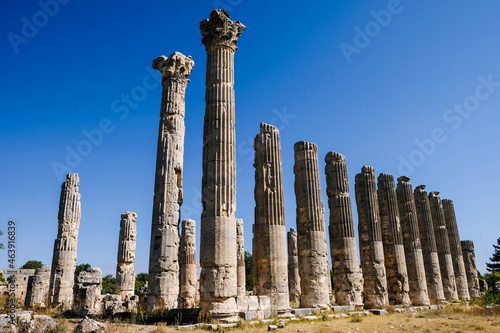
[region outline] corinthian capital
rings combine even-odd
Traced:
[[[182,54],[178,52],[173,52],[168,58],[163,55],[153,60],[153,68],[159,70],[162,74],[164,79],[168,78],[188,80],[194,65],[194,62],[190,56],[187,57]]]
[[[200,28],[202,37],[202,42],[205,46],[207,50],[219,46],[226,46],[236,50],[237,41],[241,34],[246,28],[240,21],[234,21],[230,20],[230,15],[223,9],[216,9],[211,12],[210,18],[200,22]]]

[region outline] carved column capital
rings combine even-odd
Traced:
[[[208,50],[215,47],[225,46],[230,48],[234,51],[237,50],[237,41],[241,34],[246,28],[240,21],[234,21],[230,20],[230,15],[223,9],[216,9],[211,12],[210,19],[206,19],[200,22],[200,29],[203,37],[202,42]]]

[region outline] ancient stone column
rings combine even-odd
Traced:
[[[301,293],[300,284],[299,265],[298,260],[297,234],[296,229],[291,228],[287,235],[288,239],[288,277],[289,295],[290,305],[295,308],[300,306],[300,297]]]
[[[330,273],[328,259],[324,215],[324,207],[321,197],[319,174],[318,151],[316,144],[302,141],[294,144],[295,158],[294,172],[295,177],[296,214],[299,269],[301,288],[301,297],[300,306],[308,308],[315,307],[328,308],[330,303]]]
[[[333,285],[335,292],[336,304],[343,305],[352,305],[359,306],[363,305],[362,294],[362,278],[359,266],[354,229],[353,217],[351,199],[349,195],[349,187],[347,169],[344,155],[331,151],[326,155],[325,159],[326,165],[325,169],[327,186],[328,204],[330,211],[329,226],[330,248],[332,261],[333,279]]]
[[[420,236],[423,257],[425,269],[428,294],[430,301],[434,304],[439,304],[445,302],[440,266],[439,261],[431,212],[429,199],[425,190],[425,185],[420,185],[415,188],[414,192],[414,196],[417,213]]]
[[[458,297],[453,266],[453,260],[451,253],[446,225],[444,212],[441,198],[438,196],[439,192],[429,192],[429,199],[436,242],[441,272],[444,295],[447,301],[453,301],[458,300]]]
[[[361,266],[364,280],[364,302],[365,308],[372,309],[383,309],[387,307],[388,301],[386,270],[384,260],[384,255],[380,217],[374,170],[372,166],[363,166],[360,173],[355,176],[355,189],[358,217],[359,218],[358,227]]]
[[[179,242],[180,205],[182,204],[182,179],[185,127],[184,123],[185,107],[185,91],[194,63],[191,58],[176,52],[167,57],[163,56],[153,60],[153,68],[159,70],[162,74],[162,82],[163,88],[160,112],[161,118],[159,128],[152,223],[150,249],[147,307],[150,309],[157,308],[177,308],[179,296],[179,264],[178,260]]]
[[[290,310],[289,297],[287,260],[287,236],[285,223],[281,149],[279,132],[277,128],[261,122],[260,132],[254,140],[255,156],[255,189],[254,193],[256,205],[255,210],[255,223],[253,227],[253,263],[256,268],[254,276],[254,295],[267,295],[270,299],[271,309],[283,312]]]
[[[237,242],[236,246],[237,264],[237,296],[246,296],[246,285],[245,262],[245,257],[244,238],[244,234],[243,219],[236,219],[236,232]]]
[[[116,275],[116,288],[115,290],[116,294],[121,295],[123,300],[125,300],[127,296],[133,296],[135,288],[135,277],[134,264],[135,260],[136,238],[137,231],[136,227],[137,215],[135,212],[126,212],[121,215],[119,240]]]
[[[209,19],[200,22],[200,28],[207,54],[206,91],[205,98],[206,103],[204,129],[202,194],[203,211],[201,218],[201,247],[200,306],[201,310],[208,313],[211,318],[226,321],[236,321],[238,309],[236,305],[237,287],[236,226],[235,218],[236,204],[236,165],[234,79],[234,54],[238,38],[246,27],[238,21],[231,21],[228,13],[224,10],[213,10]]]
[[[96,313],[97,311],[96,304],[98,300],[99,295],[101,295],[102,285],[102,273],[100,268],[95,267],[91,267],[84,271],[81,271],[77,277],[77,283],[75,295],[77,296],[75,300],[77,311],[81,316],[85,316],[89,313]]]
[[[78,236],[81,214],[80,194],[78,193],[79,187],[79,178],[77,173],[69,173],[66,178],[66,182],[62,183],[58,217],[58,234],[54,244],[54,249],[51,270],[49,289],[49,301],[51,307],[60,307],[61,310],[70,309],[73,304],[74,273],[76,268],[77,246]]]
[[[182,233],[180,243],[180,281],[181,285],[180,296],[180,308],[194,308],[196,301],[197,285],[198,281],[197,274],[196,249],[196,221],[189,219],[182,221]]]
[[[466,301],[470,299],[468,288],[467,278],[462,250],[461,246],[456,217],[453,201],[449,199],[443,199],[442,201],[449,241],[450,243],[450,250],[452,258],[458,298]]]
[[[427,287],[425,267],[418,224],[418,219],[412,185],[408,182],[410,178],[406,176],[402,176],[397,179],[398,182],[396,191],[401,225],[406,259],[407,269],[409,280],[409,293],[412,305],[417,306],[425,306],[430,304]]]
[[[462,240],[461,243],[465,269],[466,273],[469,292],[470,297],[478,298],[480,295],[480,289],[477,269],[475,256],[474,245],[473,241],[469,240]]]
[[[43,265],[43,266],[35,270],[35,274],[32,279],[30,291],[27,294],[26,303],[28,307],[32,307],[36,305],[42,307],[46,307],[47,299],[49,288],[50,277],[51,271],[51,267]]]
[[[393,175],[381,173],[378,178],[378,189],[377,193],[379,205],[381,226],[384,251],[384,261],[386,270],[389,304],[408,306],[411,304],[409,294],[409,287],[407,267],[405,256],[405,248],[403,244],[403,238]]]

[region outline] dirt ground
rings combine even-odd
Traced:
[[[360,317],[350,317],[331,319],[325,316],[323,320],[309,321],[291,321],[286,323],[286,327],[275,332],[313,333],[348,332],[354,333],[361,332],[455,332],[500,332],[500,307],[488,309],[482,307],[450,306],[443,309],[412,313],[392,313],[382,316],[371,315]],[[157,325],[136,325],[108,322],[107,332],[111,333],[152,332],[160,333],[165,332],[180,332],[175,326],[166,326],[161,323]],[[240,322],[240,327],[229,329],[218,328],[217,332],[233,332],[237,333],[266,332],[269,323],[263,323],[252,325]],[[58,332],[72,332],[78,320],[61,320]],[[211,331],[206,329],[198,329],[194,330],[181,330],[186,332],[201,333]]]

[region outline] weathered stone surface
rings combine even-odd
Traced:
[[[463,255],[464,263],[467,279],[467,281],[470,297],[478,298],[480,295],[480,289],[477,269],[475,256],[474,245],[473,241],[469,240],[461,240],[461,246]]]
[[[289,297],[287,263],[287,239],[284,212],[284,200],[282,171],[281,148],[279,132],[277,128],[268,124],[260,123],[260,132],[254,140],[255,158],[255,189],[254,193],[256,205],[255,210],[255,223],[253,227],[253,262],[255,269],[253,285],[255,295],[267,295],[270,299],[272,309],[280,313],[290,310]]]
[[[287,235],[288,243],[288,270],[289,296],[290,303],[291,307],[295,308],[300,306],[300,294],[301,296],[300,281],[299,269],[298,258],[297,235],[295,228],[291,228]]]
[[[136,228],[137,214],[134,212],[124,212],[121,216],[118,251],[116,275],[116,294],[121,295],[123,300],[124,300],[126,296],[133,296],[135,288],[135,273],[134,268],[137,230]]]
[[[442,201],[449,241],[450,243],[450,250],[453,261],[453,265],[458,298],[466,301],[470,299],[468,287],[467,278],[464,261],[460,240],[453,201],[449,199],[443,199]]]
[[[12,332],[13,333],[21,332],[32,333],[44,333],[53,332],[56,328],[56,324],[54,320],[49,316],[45,315],[36,315],[31,311],[16,311],[15,316],[15,324],[10,324],[10,319],[8,314],[0,315],[0,331],[8,333]]]
[[[484,280],[479,280],[480,292],[486,292],[488,289],[488,285],[486,281]]]
[[[244,252],[245,254],[244,241],[244,228],[242,219],[236,219],[236,232],[237,242],[236,246],[237,264],[237,296],[246,296],[246,284],[245,263],[245,257]]]
[[[180,304],[181,308],[195,308],[198,279],[197,276],[196,247],[196,221],[189,219],[186,220],[182,221],[182,232],[180,244],[180,280],[181,278]]]
[[[442,202],[440,197],[438,196],[439,192],[429,192],[429,199],[436,242],[442,279],[444,294],[446,301],[454,301],[458,299],[458,294],[457,294],[453,264],[453,260],[451,253]]]
[[[321,197],[319,174],[318,153],[317,146],[313,143],[301,141],[294,144],[295,158],[294,172],[295,178],[296,216],[300,282],[301,286],[301,307],[310,307],[329,308],[331,290],[330,283],[330,273],[328,261],[324,215],[324,207]]]
[[[14,275],[15,279],[14,296],[18,300],[20,304],[27,305],[31,297],[31,288],[33,279],[35,275],[36,269],[0,269],[0,274],[2,274],[4,278],[10,275]]]
[[[40,268],[36,269],[28,290],[26,304],[28,307],[32,307],[36,305],[41,307],[45,307],[47,306],[49,286],[51,270],[51,266],[45,266],[45,265]]]
[[[384,256],[380,218],[380,214],[375,181],[375,175],[373,167],[369,166],[363,166],[361,172],[355,176],[355,189],[357,208],[359,221],[358,226],[361,265],[364,281],[364,302],[365,308],[372,309],[383,309],[387,307],[388,303],[386,272],[384,261]]]
[[[500,281],[497,281],[497,283],[496,281],[492,287],[493,291],[496,293],[500,293]]]
[[[153,61],[153,67],[162,73],[162,82],[163,88],[161,104],[155,182],[150,252],[147,305],[149,309],[160,308],[172,309],[178,307],[179,291],[179,264],[178,260],[179,242],[180,205],[182,204],[182,178],[185,128],[184,122],[185,110],[185,91],[194,63],[191,58],[176,52],[167,57],[161,56]]]
[[[425,269],[428,294],[430,301],[434,304],[439,304],[445,302],[441,273],[433,224],[429,200],[427,193],[425,190],[425,185],[420,185],[415,188],[414,192],[414,196],[417,213],[420,236]]]
[[[89,318],[85,317],[86,318],[82,319],[76,328],[75,333],[104,333],[107,327],[107,325],[105,324]]]
[[[79,178],[77,173],[69,173],[66,178],[66,182],[62,183],[58,217],[58,234],[54,243],[54,247],[49,288],[49,298],[50,306],[55,307],[59,307],[63,310],[71,308],[73,304],[74,273],[76,268],[77,246],[78,236],[81,214],[80,194],[78,193],[79,187]]]
[[[238,321],[238,313],[235,298],[237,290],[236,227],[235,222],[236,200],[236,167],[234,83],[234,53],[238,38],[246,27],[238,21],[231,21],[228,13],[224,10],[213,10],[209,19],[200,22],[200,28],[207,54],[206,91],[205,99],[206,103],[204,129],[202,193],[201,239],[200,250],[202,271],[200,277],[200,308],[214,319],[225,321]]]
[[[396,189],[397,196],[400,219],[403,237],[410,291],[409,292],[411,302],[413,306],[426,306],[430,304],[427,287],[425,268],[422,250],[418,223],[418,219],[412,185],[408,182],[411,178],[404,176],[398,178],[397,191]]]
[[[341,154],[334,152],[329,152],[325,158],[326,165],[325,169],[327,186],[328,204],[330,211],[329,226],[330,248],[332,261],[333,279],[333,287],[335,291],[335,300],[338,305],[352,305],[359,306],[363,305],[362,296],[362,277],[359,267],[354,227],[351,199],[349,195],[349,187],[347,169],[345,162],[345,157]]]
[[[75,303],[78,313],[82,315],[93,314],[98,313],[100,309],[100,305],[98,301],[102,288],[102,273],[100,268],[92,267],[84,271],[81,271],[77,277],[77,283],[75,295]]]
[[[386,269],[389,301],[391,305],[400,305],[407,306],[411,305],[409,293],[410,287],[409,287],[407,267],[405,256],[405,248],[403,244],[403,237],[394,181],[394,177],[392,175],[381,173],[378,178],[378,190],[377,194],[378,198],[384,251],[384,262]]]

